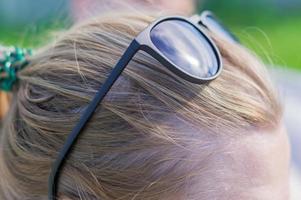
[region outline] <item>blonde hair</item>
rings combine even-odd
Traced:
[[[220,50],[223,58],[224,68],[220,76],[212,82],[200,85],[188,82],[174,75],[154,59],[140,51],[127,67],[97,110],[83,132],[61,173],[59,184],[59,194],[70,199],[142,199],[147,200],[168,199],[184,190],[189,190],[197,177],[205,178],[217,172],[211,169],[211,158],[220,152],[217,148],[218,138],[240,135],[240,131],[252,128],[265,129],[275,127],[281,118],[282,110],[275,91],[270,81],[265,68],[261,62],[240,45],[230,43],[209,32]],[[108,76],[112,68],[135,36],[157,18],[158,14],[136,14],[123,13],[114,15],[105,15],[72,28],[54,43],[42,49],[31,58],[29,66],[18,74],[20,80],[12,95],[11,109],[5,119],[1,137],[0,166],[0,199],[47,199],[47,181],[51,166],[66,138],[95,93]],[[205,184],[199,188],[201,196],[191,198],[200,199],[214,196],[214,190],[207,190]],[[194,130],[192,133],[185,132],[186,125]]]

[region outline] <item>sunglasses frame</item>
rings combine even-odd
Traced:
[[[226,27],[224,25],[218,18],[215,14],[210,11],[206,10],[201,13],[202,14],[197,14],[191,17],[191,20],[195,23],[197,23],[202,26],[214,33],[219,34],[213,29],[215,29],[214,26],[210,20],[207,19],[210,18],[222,27],[223,31],[227,33],[228,37],[226,39],[224,35],[219,35],[222,37],[233,43],[238,44],[240,44],[240,41],[237,36],[236,36]]]
[[[90,103],[80,118],[79,121],[68,136],[52,167],[49,177],[48,184],[48,200],[55,200],[57,193],[57,184],[59,179],[60,171],[71,152],[80,134],[92,116],[96,109],[125,68],[139,50],[141,50],[147,53],[160,62],[161,64],[180,77],[195,84],[199,84],[213,80],[219,76],[223,67],[221,55],[217,47],[206,33],[205,28],[200,25],[198,20],[177,16],[171,16],[167,17],[164,17],[157,20],[151,24],[145,29],[132,41],[111,72],[107,79],[99,89]],[[178,20],[186,22],[196,28],[206,40],[214,52],[218,65],[218,71],[214,76],[205,78],[196,77],[183,71],[180,67],[174,64],[155,46],[151,40],[151,31],[157,25],[168,20]]]

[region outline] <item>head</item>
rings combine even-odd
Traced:
[[[282,122],[282,109],[265,68],[259,60],[240,45],[225,41],[213,33],[208,32],[219,48],[223,58],[224,68],[220,76],[215,80],[205,84],[193,84],[174,75],[154,59],[142,52],[138,53],[119,78],[96,111],[86,127],[62,170],[59,182],[59,199],[139,199],[150,200],[225,199],[288,199],[288,167],[289,157],[287,137]],[[116,15],[104,15],[73,28],[59,38],[52,44],[39,50],[30,60],[30,64],[18,74],[20,82],[13,92],[11,106],[1,133],[0,160],[0,194],[2,199],[47,199],[47,181],[51,166],[68,135],[91,100],[133,38],[157,18],[158,14],[134,14],[124,13]]]

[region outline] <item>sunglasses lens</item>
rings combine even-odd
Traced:
[[[218,73],[220,65],[217,55],[217,51],[208,38],[198,29],[191,24],[183,20],[172,19],[163,21],[155,26],[151,31],[151,39],[153,43],[165,57],[169,59],[176,67],[188,75],[194,77],[201,79],[213,77]]]

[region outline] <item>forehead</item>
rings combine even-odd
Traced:
[[[194,152],[199,152],[193,156],[209,156],[199,163],[203,166],[194,180],[193,186],[189,187],[190,192],[185,195],[199,196],[206,195],[206,198],[215,198],[210,191],[215,191],[213,195],[220,195],[221,199],[231,199],[235,199],[242,194],[242,199],[253,199],[280,200],[288,199],[289,185],[289,161],[290,157],[289,144],[285,128],[282,123],[276,128],[269,130],[252,130],[236,133],[232,133],[231,136],[224,135],[219,137],[217,133],[214,137],[207,136],[210,134],[200,127],[189,126],[189,123],[181,122],[174,119],[170,122],[176,122],[175,126],[179,128],[180,134],[198,138],[197,140],[203,140],[193,147]],[[205,150],[203,144],[206,144],[207,152],[210,148],[210,154],[202,154]],[[207,144],[203,141],[207,140]]]
[[[229,181],[229,188],[233,188],[233,191],[238,189],[247,196],[243,198],[248,200],[247,195],[252,199],[281,200],[288,199],[289,183],[289,169],[290,149],[285,127],[281,124],[276,129],[270,130],[253,130],[245,133],[246,135],[231,142],[224,148],[227,152],[223,155],[225,170],[229,173],[230,177],[226,177],[225,182]]]

